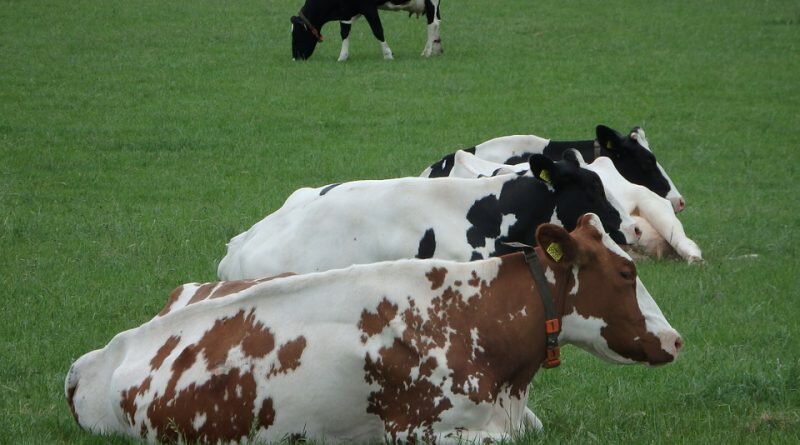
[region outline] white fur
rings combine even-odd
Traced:
[[[270,276],[286,272],[305,273],[379,261],[413,257],[417,254],[421,235],[428,229],[434,229],[436,241],[435,257],[467,262],[475,249],[487,255],[495,243],[487,243],[482,251],[471,246],[465,235],[472,225],[465,216],[476,200],[493,194],[498,196],[504,183],[515,178],[508,176],[481,179],[445,178],[434,181],[421,178],[403,178],[384,180],[347,182],[336,186],[320,197],[321,188],[298,190],[289,197],[283,207],[268,215],[249,229],[230,240],[227,253],[218,266],[219,277],[228,280]],[[505,235],[514,218],[510,215],[502,219],[501,235]]]
[[[384,59],[387,60],[393,60],[393,55],[391,50],[386,42],[380,42],[381,47]]]
[[[643,247],[645,255],[660,258],[663,243],[671,245],[679,255],[690,263],[702,261],[702,254],[697,244],[686,236],[683,226],[674,213],[672,204],[645,187],[631,183],[619,174],[610,159],[604,157],[600,157],[586,167],[599,175],[605,187],[612,195],[616,196],[628,214],[636,215],[647,223],[638,225],[643,235],[638,244]]]
[[[349,48],[350,44],[349,35],[348,37],[342,40],[342,45],[339,56],[338,61],[341,62],[348,60],[349,56]]]
[[[657,162],[657,167],[669,184],[670,189],[665,198],[671,203],[673,210],[677,213],[683,210],[685,206],[685,201],[680,193],[675,186],[671,179],[661,165]],[[644,148],[652,152],[652,151],[646,138],[645,131],[640,127],[635,134],[630,135]]]

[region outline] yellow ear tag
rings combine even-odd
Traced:
[[[547,247],[546,251],[555,262],[559,262],[563,255],[561,247],[558,243],[552,243]]]
[[[551,183],[550,174],[549,176],[549,171],[545,169],[544,169],[540,171],[539,176],[540,179],[548,183]]]

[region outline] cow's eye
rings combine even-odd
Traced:
[[[634,273],[632,271],[624,270],[625,271],[620,271],[620,275],[623,279],[628,280],[633,280],[635,277]]]

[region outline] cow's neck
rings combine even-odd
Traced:
[[[561,321],[563,317],[566,297],[565,293],[566,289],[567,277],[563,275],[559,281],[554,271],[548,267],[551,277],[546,276],[543,263],[546,256],[542,251],[542,247],[538,246],[532,251],[527,251],[525,255],[530,272],[534,279],[542,306],[545,322],[546,342],[544,368],[552,368],[560,365],[560,356],[559,335],[561,331]]]
[[[514,215],[515,221],[508,229],[507,233],[501,235],[496,239],[494,257],[515,251],[503,243],[510,241],[531,245],[535,245],[535,229],[538,225],[549,222],[556,206],[556,195],[548,189],[546,185],[530,176],[516,176],[504,183],[499,196],[501,219],[507,215]],[[531,205],[531,202],[522,197],[536,196],[536,205]],[[536,189],[532,193],[531,188]]]
[[[300,13],[304,15],[309,22],[316,28],[321,31],[322,26],[326,23],[326,17],[330,16],[330,13],[334,2],[329,2],[317,0],[308,0],[300,10]]]
[[[497,278],[489,287],[489,297],[497,301],[486,301],[496,308],[511,309],[512,313],[508,311],[501,312],[503,319],[492,324],[495,335],[487,339],[486,343],[481,343],[487,354],[487,359],[494,364],[503,364],[494,369],[498,387],[508,387],[512,396],[520,397],[524,394],[531,380],[545,360],[545,316],[540,294],[523,253],[504,256]],[[555,306],[558,311],[563,310],[564,297],[571,275],[564,270],[555,270],[555,285],[551,284],[551,292],[555,298]],[[543,268],[548,276],[547,268],[543,263]],[[491,316],[486,319],[491,322]],[[564,314],[558,313],[559,318]]]
[[[575,149],[579,151],[586,162],[590,163],[597,157],[596,142],[593,140],[569,141],[557,141],[551,140],[544,149],[544,154],[551,159],[562,159],[564,152],[569,149]],[[605,155],[602,148],[599,155]]]

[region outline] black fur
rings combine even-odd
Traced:
[[[490,195],[475,201],[467,213],[467,219],[471,225],[466,234],[468,243],[474,248],[485,248],[487,238],[495,240],[489,251],[489,256],[497,256],[514,251],[504,242],[513,241],[535,245],[535,229],[541,224],[549,222],[555,208],[557,217],[567,230],[573,230],[580,216],[587,212],[597,213],[613,240],[625,244],[625,237],[619,230],[621,219],[619,214],[607,200],[599,177],[593,172],[579,168],[576,162],[568,161],[554,162],[537,153],[530,158],[532,171],[538,176],[542,170],[548,170],[550,185],[533,176],[519,176],[505,183],[499,196]],[[509,227],[507,235],[501,237],[501,225],[505,215],[513,215],[516,221]],[[484,257],[475,250],[472,255],[472,260]]]
[[[435,252],[436,246],[436,242],[434,230],[430,227],[424,234],[420,241],[416,258],[423,259],[432,258]]]
[[[670,189],[669,183],[656,164],[656,159],[652,152],[642,146],[630,135],[640,128],[635,126],[626,136],[604,125],[597,125],[596,130],[597,139],[593,140],[569,141],[557,141],[551,140],[541,153],[553,160],[560,160],[568,149],[577,149],[588,164],[595,160],[595,144],[600,144],[600,156],[605,156],[610,158],[621,175],[631,182],[648,188],[660,196],[665,197]],[[448,154],[431,166],[431,173],[428,177],[439,177],[448,176],[453,166],[454,154]],[[512,165],[527,161],[533,153],[525,153],[508,159],[503,163]],[[475,153],[474,146],[471,152]]]
[[[441,177],[447,177],[452,169],[454,164],[455,153],[452,153],[445,156],[438,162],[430,166],[431,171],[428,177],[432,178]],[[475,146],[462,150],[468,152],[475,154]]]
[[[340,183],[334,183],[336,184],[331,184],[325,187],[320,191],[319,195],[322,196],[326,194],[332,189],[342,184]]]
[[[323,26],[330,21],[348,21],[359,15],[363,15],[367,21],[376,39],[381,42],[385,42],[383,27],[378,12],[378,7],[387,3],[400,4],[405,3],[405,0],[307,0],[300,10],[313,27],[321,34]],[[301,20],[299,15],[291,17],[292,29],[292,59],[297,60],[304,60],[311,57],[319,41],[305,21]],[[432,22],[434,8],[438,17],[439,11],[427,0],[425,5],[428,24]],[[340,30],[342,40],[349,35],[351,25],[342,22]]]

